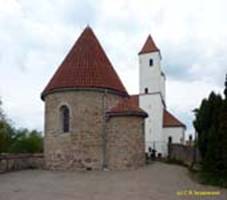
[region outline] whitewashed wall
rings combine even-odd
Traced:
[[[165,84],[166,78],[164,73],[162,73],[161,78],[161,91],[162,97],[164,101],[165,103],[166,101],[166,89]]]
[[[165,94],[165,82],[164,78],[161,74],[161,68],[160,64],[161,60],[160,53],[158,52],[151,52],[153,53],[148,53],[140,55],[139,58],[140,69],[139,70],[140,75],[139,80],[140,89],[139,106],[143,109],[148,113],[149,117],[145,121],[145,134],[146,150],[147,152],[149,147],[154,148],[159,152],[162,152],[163,138],[162,134],[163,120],[163,111],[164,107],[163,102]],[[153,61],[153,65],[150,67],[150,59],[154,60]],[[145,94],[145,88],[148,88],[148,94]]]
[[[171,135],[172,139],[172,143],[182,143],[184,141],[185,133],[184,134],[185,130],[184,127],[165,127],[167,128],[163,128],[163,131],[164,139],[167,143],[168,141],[168,137],[170,137]]]
[[[163,128],[163,112],[165,104],[165,80],[166,78],[161,68],[161,57],[159,51],[155,52],[139,55],[139,85],[140,87],[139,106],[147,112],[149,116],[145,121],[145,131],[146,153],[149,147],[156,149],[157,153],[161,153],[163,156],[167,156],[167,151],[168,137],[171,136],[173,143],[180,143],[184,137],[184,127],[179,127]],[[149,60],[152,59],[154,65],[150,66]],[[145,93],[145,88],[149,89],[146,95]]]
[[[143,94],[146,87],[147,89],[148,87],[149,93],[161,92],[161,77],[160,56],[159,52],[152,52],[154,53],[149,53],[140,55],[139,58],[140,69],[139,70],[140,76],[139,78],[140,94]],[[152,59],[153,59],[153,66],[149,66],[149,60]]]
[[[163,128],[163,136],[164,136],[163,138],[167,145],[168,143],[168,138],[171,137],[172,137],[172,143],[184,144],[182,143],[184,143],[185,135],[185,128],[183,127],[165,127],[167,128]],[[163,153],[164,156],[167,156],[167,148]]]
[[[145,120],[145,136],[146,148],[146,152],[148,151],[148,147],[150,146],[154,149],[154,145],[157,151],[161,152],[161,147],[160,145],[163,140],[162,134],[163,120],[163,107],[160,94],[152,95],[147,94],[145,95],[140,95],[139,100],[139,104],[141,108],[145,110],[148,114],[149,116]]]

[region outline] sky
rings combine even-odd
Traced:
[[[40,98],[40,94],[84,28],[89,24],[94,31],[112,63],[130,94],[138,94],[138,72],[139,68],[138,61],[138,52],[142,47],[148,35],[151,34],[157,45],[161,49],[162,59],[162,68],[167,77],[166,87],[167,93],[167,108],[187,125],[187,134],[193,134],[192,122],[194,117],[192,111],[199,106],[202,99],[208,96],[212,90],[218,93],[222,93],[225,76],[227,72],[227,58],[226,54],[227,44],[227,0],[173,0],[169,1],[163,0],[99,0],[95,1],[89,0],[41,0],[37,1],[25,0],[0,0],[0,96],[3,102],[3,108],[7,116],[19,128],[24,127],[42,131],[44,126],[44,103]]]

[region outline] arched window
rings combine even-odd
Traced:
[[[69,109],[66,105],[62,105],[64,106],[61,106],[60,110],[61,120],[61,129],[63,133],[69,132],[70,124],[70,114]]]

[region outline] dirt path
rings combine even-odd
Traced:
[[[200,185],[194,182],[188,177],[188,173],[186,169],[182,167],[173,165],[169,165],[161,163],[156,163],[144,168],[132,171],[104,172],[90,171],[92,172],[54,172],[38,170],[31,170],[9,173],[0,175],[0,200],[128,200],[166,200],[189,199],[204,199],[227,200],[227,190]],[[210,197],[184,196],[177,196],[176,192],[181,192],[185,190],[200,191],[220,191],[222,195]]]

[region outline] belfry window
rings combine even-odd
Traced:
[[[62,105],[64,106],[61,106],[60,110],[61,124],[61,129],[63,133],[69,132],[70,124],[70,114],[69,109],[66,105]]]
[[[145,88],[145,94],[149,93],[148,92],[148,88]]]
[[[149,65],[150,67],[153,66],[153,59],[150,59],[149,61]]]

